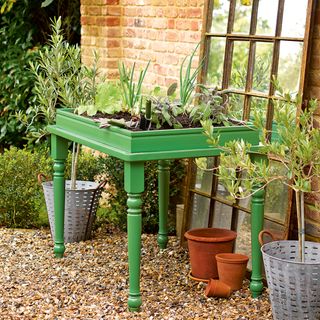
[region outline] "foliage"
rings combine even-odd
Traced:
[[[110,82],[102,82],[97,85],[96,95],[94,100],[94,104],[88,105],[80,105],[77,109],[78,114],[82,114],[86,112],[89,116],[93,116],[99,112],[109,114],[113,114],[117,112],[121,111],[122,108],[121,99],[120,100],[121,94],[120,87],[118,83]]]
[[[50,161],[46,153],[32,152],[12,147],[4,152],[0,157],[0,223],[9,227],[30,227],[34,226],[38,218],[41,207],[43,203],[43,194],[40,186],[37,181],[37,173],[41,172],[48,173],[50,170]]]
[[[1,68],[0,82],[0,152],[12,145],[20,147],[27,142],[23,139],[27,133],[25,123],[32,122],[33,116],[27,110],[35,101],[35,95],[33,89],[35,80],[29,66],[30,61],[34,63],[38,56],[38,48],[47,40],[50,22],[50,18],[56,16],[62,16],[62,23],[66,31],[66,38],[72,43],[77,43],[80,39],[80,0],[55,0],[48,8],[41,8],[41,2],[26,0],[0,0],[0,70]],[[21,122],[15,115],[19,110],[24,116],[26,122]]]
[[[262,115],[257,112],[255,116],[255,124],[261,131],[261,145],[259,149],[260,155],[257,161],[257,155],[250,153],[251,145],[242,141],[233,141],[227,144],[224,149],[225,153],[220,157],[219,176],[220,180],[225,186],[233,198],[242,198],[250,195],[252,190],[256,191],[273,181],[280,181],[295,191],[299,234],[299,255],[302,261],[304,261],[302,248],[304,248],[304,210],[303,201],[305,192],[317,192],[320,190],[312,190],[312,180],[320,178],[320,130],[313,127],[314,121],[313,114],[317,107],[317,102],[311,99],[304,109],[300,108],[301,104],[301,98],[285,92],[275,83],[282,100],[274,100],[275,110],[276,133],[277,139],[269,139],[269,133],[264,127],[264,119]],[[267,157],[275,160],[282,164],[285,169],[284,174],[274,170]],[[298,123],[295,115],[298,109]],[[210,137],[210,131],[205,133]]]
[[[33,43],[32,38],[34,30],[31,24],[23,19],[30,13],[23,0],[22,3],[15,6],[16,12],[10,12],[0,16],[0,67],[1,71],[0,78],[0,143],[2,149],[11,145],[22,146],[25,128],[16,118],[15,113],[19,110],[26,113],[29,103],[34,100],[34,95],[32,92],[34,81],[32,73],[26,67],[30,61],[35,61],[37,54],[36,50],[32,50]]]
[[[184,112],[185,109],[181,106],[179,99],[178,101],[174,99],[177,86],[174,82],[167,90],[167,96],[163,97],[155,95],[156,96],[151,96],[151,100],[153,103],[151,110],[151,123],[156,124],[156,128],[160,128],[165,126],[167,124],[169,127],[180,128],[182,127],[176,117]]]
[[[137,103],[140,103],[139,111],[141,107],[141,98],[142,100],[141,92],[143,81],[150,63],[150,60],[146,67],[140,71],[137,84],[134,82],[135,62],[131,68],[126,68],[125,64],[122,61],[121,65],[120,62],[118,66],[120,78],[120,83],[122,91],[123,100],[130,112],[133,114],[135,113],[134,107],[135,108]]]
[[[198,103],[191,108],[189,115],[193,122],[197,122],[204,121],[210,119],[212,123],[219,125],[223,124],[227,120],[228,106],[229,99],[227,93],[213,89],[209,89],[201,85],[201,92],[196,95],[198,99]]]
[[[106,176],[108,180],[108,198],[109,210],[105,212],[105,219],[114,223],[124,229],[126,225],[127,217],[127,207],[126,203],[127,199],[127,195],[124,189],[124,168],[123,161],[109,156],[100,158],[102,171]],[[158,180],[157,162],[151,161],[145,162],[145,191],[142,196],[142,223],[144,232],[156,232],[158,225],[158,197],[157,186]],[[170,198],[178,197],[181,191],[180,187],[185,168],[182,162],[177,159],[170,164]]]
[[[51,180],[53,163],[47,148],[38,148],[33,151],[13,147],[4,152],[0,157],[0,224],[9,227],[21,227],[25,228],[38,226],[41,223],[45,223],[45,219],[43,219],[45,208],[45,204],[42,189],[37,180],[37,174],[42,173]],[[81,152],[78,161],[78,176],[79,180],[85,180],[94,181],[97,176],[100,172],[100,166],[99,158],[88,152]],[[71,167],[71,153],[69,153],[66,163],[66,179],[70,179]]]
[[[42,141],[48,134],[46,126],[55,122],[56,108],[62,107],[74,107],[83,104],[89,104],[93,102],[96,91],[96,80],[98,76],[96,66],[98,57],[96,55],[94,66],[90,68],[81,64],[81,54],[80,47],[71,45],[64,40],[63,33],[61,27],[61,20],[60,18],[52,22],[52,34],[50,38],[49,45],[39,51],[39,59],[34,63],[30,63],[31,69],[35,77],[35,81],[34,92],[36,96],[36,100],[35,104],[29,107],[26,113],[22,112],[18,112],[18,119],[27,126],[27,137],[30,143]]]
[[[198,67],[192,72],[192,65],[193,59],[198,48],[200,44],[201,43],[199,43],[192,52],[190,56],[186,56],[182,62],[179,75],[180,75],[179,79],[180,87],[180,102],[182,107],[185,107],[189,102],[192,96],[192,94],[196,86],[197,77],[202,67],[203,61],[203,60],[199,63]],[[184,72],[185,65],[186,61],[187,63],[185,71]]]

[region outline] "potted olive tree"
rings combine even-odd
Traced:
[[[219,169],[219,178],[230,193],[232,198],[243,198],[251,195],[253,190],[258,191],[272,181],[279,180],[294,190],[298,225],[298,241],[273,241],[262,246],[262,251],[265,269],[269,287],[274,319],[318,319],[320,315],[320,303],[319,299],[320,291],[319,283],[320,275],[320,244],[312,242],[305,241],[304,220],[304,193],[309,192],[319,192],[311,187],[313,180],[320,178],[320,130],[314,127],[313,114],[317,107],[317,101],[311,101],[301,108],[301,98],[285,92],[278,88],[281,96],[279,100],[274,100],[275,114],[275,128],[276,139],[269,139],[270,133],[264,129],[264,122],[261,114],[255,111],[255,124],[261,131],[261,142],[257,161],[257,154],[252,153],[251,145],[242,141],[231,141],[223,149]],[[273,159],[281,163],[286,169],[286,174],[282,175],[274,171],[269,159]],[[210,131],[206,130],[206,134],[212,138]]]
[[[61,27],[61,18],[52,21],[52,34],[48,45],[40,50],[38,62],[30,64],[36,80],[34,90],[36,94],[36,100],[33,106],[29,108],[28,112],[32,117],[32,121],[26,124],[29,142],[37,143],[46,141],[49,135],[47,127],[55,122],[57,110],[62,107],[74,108],[80,104],[90,104],[96,94],[98,77],[97,60],[97,55],[93,67],[87,67],[81,64],[79,47],[68,44],[64,39]],[[99,184],[93,181],[84,181],[76,180],[77,164],[80,151],[80,144],[73,143],[73,148],[71,166],[71,180],[66,181],[65,224],[65,242],[74,242],[88,239],[91,234],[91,230],[102,189],[106,182]],[[55,225],[53,191],[53,181],[41,181],[44,191],[52,236],[55,237]],[[25,123],[25,118],[21,112],[18,116]],[[38,180],[43,180],[41,173]]]

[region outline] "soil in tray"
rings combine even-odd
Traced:
[[[90,118],[98,122],[103,122],[103,119],[115,119],[117,120],[124,119],[126,122],[131,120],[135,122],[139,120],[139,116],[133,116],[127,112],[117,112],[119,113],[112,114],[98,113]],[[192,121],[188,114],[181,114],[176,117],[176,119],[182,126],[182,128],[200,128],[202,124],[198,121]],[[166,123],[159,128],[156,128],[156,125],[152,123],[149,128],[145,130],[159,130],[174,129],[174,127]],[[244,124],[244,122],[232,119],[229,119],[230,124],[236,125],[240,125]],[[145,131],[140,128],[139,124],[135,127],[125,128],[133,131]],[[213,123],[213,126],[223,126],[223,124],[217,124]],[[83,116],[89,117],[84,113]]]

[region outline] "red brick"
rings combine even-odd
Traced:
[[[87,14],[90,15],[96,16],[97,15],[101,15],[101,7],[97,6],[88,6],[87,9]]]
[[[203,14],[203,9],[201,8],[188,8],[186,11],[186,16],[190,18],[201,18]]]
[[[166,10],[165,16],[169,18],[174,18],[178,17],[178,9],[174,7],[168,7]]]
[[[174,29],[175,27],[175,20],[173,19],[168,19],[167,23],[168,25],[168,29]]]
[[[169,30],[166,33],[166,35],[165,40],[168,41],[178,41],[179,37],[179,35],[177,31]]]
[[[121,47],[121,42],[118,40],[107,40],[106,43],[107,48],[117,48]]]
[[[96,17],[88,16],[82,16],[81,19],[81,25],[95,25],[96,23]]]
[[[105,9],[107,9],[107,14],[111,16],[121,16],[121,7],[117,6],[109,6]]]
[[[176,28],[179,30],[190,30],[191,26],[190,25],[190,21],[186,19],[177,19],[175,25],[176,23]]]

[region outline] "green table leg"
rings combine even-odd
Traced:
[[[168,229],[167,222],[168,212],[169,190],[170,173],[169,160],[160,160],[158,163],[158,190],[159,212],[159,230],[157,239],[160,249],[164,249],[167,247],[168,239]]]
[[[252,197],[251,231],[252,265],[252,271],[250,287],[251,292],[253,297],[255,298],[261,295],[263,288],[262,265],[262,254],[260,249],[260,245],[258,240],[258,236],[260,232],[263,228],[264,216],[264,205],[265,191],[263,188],[253,194]],[[259,190],[259,187],[255,187],[253,191]]]
[[[128,306],[130,311],[138,311],[142,303],[140,291],[140,269],[141,247],[141,224],[142,226],[141,207],[142,203],[141,194],[144,190],[144,162],[125,162],[125,189],[128,195],[127,206],[128,206],[127,215],[128,248],[129,272],[129,291]]]
[[[64,176],[65,164],[65,160],[67,156],[68,145],[68,141],[56,135],[51,135],[51,141],[52,155],[54,162],[53,184],[54,194],[54,216],[55,232],[54,236],[55,240],[54,247],[54,251],[55,257],[59,258],[63,257],[65,249],[64,240],[64,218],[65,196],[65,180]]]

